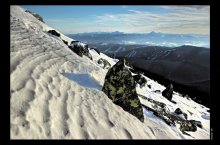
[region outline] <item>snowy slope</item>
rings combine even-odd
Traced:
[[[192,136],[190,136],[183,134],[182,133],[179,129],[180,126],[177,124],[174,128],[174,126],[171,127],[165,123],[165,122],[154,115],[153,115],[151,111],[144,109],[144,114],[146,118],[154,122],[155,124],[155,128],[159,129],[163,128],[163,130],[170,130],[166,133],[176,134],[177,138],[188,139],[210,139],[210,113],[206,111],[210,109],[208,108],[195,102],[189,98],[183,98],[179,93],[175,92],[174,91],[173,99],[171,99],[177,103],[175,104],[174,104],[162,96],[162,93],[154,91],[159,90],[162,92],[165,88],[165,87],[152,80],[147,77],[145,77],[149,83],[146,84],[151,85],[151,89],[145,85],[145,87],[141,88],[137,85],[137,93],[155,101],[157,101],[166,104],[166,109],[167,111],[172,113],[178,108],[179,108],[184,112],[186,113],[188,117],[187,120],[194,120],[201,121],[203,126],[203,128],[202,129],[198,127],[196,132],[186,132]],[[155,110],[154,105],[154,104],[140,97],[140,99],[141,103]]]
[[[165,138],[178,139],[186,138],[193,139],[192,137],[182,134],[177,127],[170,127],[161,120],[153,115],[150,111],[143,110],[146,118],[144,123],[140,122],[137,118],[126,112],[120,107],[116,105],[101,91],[107,71],[97,64],[97,60],[101,57],[107,59],[113,66],[117,61],[103,54],[99,55],[94,51],[90,49],[93,61],[84,56],[80,57],[73,52],[60,40],[63,39],[69,43],[73,40],[62,34],[60,38],[48,34],[46,31],[54,29],[39,21],[29,13],[26,13],[25,10],[17,6],[11,6],[10,15],[11,13],[10,34],[11,43],[10,54],[10,81],[11,87],[10,92],[10,131],[11,139],[161,139]],[[137,92],[147,97],[156,99],[163,102],[167,103],[170,110],[174,110],[178,106],[185,111],[187,109],[195,113],[191,117],[204,123],[204,129],[200,129],[196,132],[190,134],[195,138],[209,139],[209,113],[203,114],[208,109],[190,100],[187,102],[176,93],[173,99],[177,102],[176,106],[164,99],[161,95],[157,95],[150,89],[145,86],[142,90],[137,86]],[[152,85],[152,89],[164,89],[164,87],[147,78]],[[149,102],[140,98],[142,103],[148,105]]]

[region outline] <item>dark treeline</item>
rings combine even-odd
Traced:
[[[172,81],[167,79],[161,75],[153,73],[137,67],[133,65],[132,64],[133,68],[137,71],[140,71],[144,73],[144,75],[165,86],[168,86],[171,82],[173,85],[173,87],[174,91],[175,91],[182,94],[183,97],[186,97],[187,95],[193,100],[207,107],[210,107],[210,94],[207,93],[197,89],[196,87],[190,86],[189,86]],[[122,58],[116,57],[117,59],[121,59]]]

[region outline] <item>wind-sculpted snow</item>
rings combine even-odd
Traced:
[[[100,85],[102,84],[98,84],[98,82],[88,74],[77,74],[67,73],[62,74],[69,79],[72,80],[80,85],[88,88],[92,88],[100,90],[102,86]]]
[[[47,31],[52,29],[18,6],[11,6],[10,17],[10,87],[10,135],[11,139],[158,139],[167,138],[176,139],[187,138],[191,139],[198,138],[204,139],[209,138],[209,117],[208,108],[202,106],[190,100],[184,98],[180,98],[178,94],[174,94],[174,99],[183,111],[189,111],[193,113],[190,117],[201,121],[204,125],[204,129],[199,128],[197,132],[190,133],[193,137],[182,134],[177,128],[173,128],[167,125],[160,119],[150,114],[150,112],[145,110],[145,123],[140,122],[137,118],[125,111],[119,106],[116,105],[101,91],[107,71],[97,64],[97,60],[104,57],[112,66],[119,60],[111,59],[102,53],[98,54],[90,49],[93,61],[85,56],[81,57],[70,50],[67,45],[63,43],[62,39],[69,43],[73,40],[67,37],[61,33],[61,38],[48,34]],[[149,89],[145,87],[141,89],[137,87],[137,92],[148,97],[167,104],[168,108],[173,110],[177,107],[167,100],[157,93],[153,93]],[[164,87],[148,79],[148,82],[152,84],[152,89],[164,89]],[[141,102],[147,106],[147,101],[142,99]]]
[[[151,138],[155,138],[148,127],[118,106],[113,104],[103,92],[97,89],[104,83],[98,79],[104,80],[106,71],[85,57],[82,58],[70,51],[68,47],[62,42],[50,36],[44,31],[34,31],[37,30],[26,26],[25,23],[29,23],[37,21],[34,17],[23,19],[26,14],[21,8],[12,6],[11,9],[11,66],[10,64],[11,72],[11,100],[10,102],[11,106],[10,110],[11,138],[15,139],[99,139],[103,138],[110,139],[115,139],[119,138],[130,139],[140,138],[144,139]],[[85,83],[80,82],[79,78],[84,79]],[[92,84],[92,80],[96,80],[97,83]],[[102,73],[96,73],[97,71]]]

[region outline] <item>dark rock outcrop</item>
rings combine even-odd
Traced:
[[[62,40],[64,43],[65,44],[68,46],[68,42],[67,41],[62,39]]]
[[[162,95],[170,101],[172,100],[173,90],[173,86],[171,83],[162,93]]]
[[[60,33],[59,33],[54,30],[49,30],[48,33],[52,33],[51,34],[56,36],[59,37],[60,37]]]
[[[138,74],[138,75],[133,76],[136,83],[140,85],[140,88],[144,87],[147,82],[147,80],[142,76],[140,75],[142,74]]]
[[[89,52],[88,47],[88,45],[83,43],[79,41],[72,41],[69,47],[70,49],[78,55],[82,57],[84,55],[91,59],[92,60],[93,60],[92,56]]]
[[[115,104],[120,106],[126,111],[138,118],[141,122],[144,122],[144,119],[142,106],[137,94],[135,84],[134,78],[132,77],[131,73],[125,65],[125,60],[120,60],[111,68],[109,70],[107,74],[106,75],[104,85],[102,89],[102,90]]]
[[[26,10],[24,11],[31,14],[40,21],[44,23],[45,23],[43,20],[43,19],[39,14],[31,12],[32,11]]]
[[[202,123],[200,121],[192,120],[190,121],[198,127],[203,128]]]
[[[197,128],[194,122],[195,121],[189,120],[184,120],[186,121],[182,121],[180,124],[180,130],[183,132],[188,131],[192,131],[193,132],[197,131]]]
[[[187,114],[183,112],[180,108],[177,108],[174,112],[178,115],[184,114],[183,115],[187,121]]]

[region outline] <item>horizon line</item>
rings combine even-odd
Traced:
[[[127,32],[119,31],[115,30],[117,31],[98,31],[84,32],[70,33],[63,33],[66,35],[74,34],[78,34],[93,33],[114,33],[119,32],[117,33],[132,34],[144,34],[155,33],[168,34],[172,34],[176,35],[174,34],[181,35],[199,35],[210,36],[210,34],[206,34],[196,33],[174,33],[164,32],[156,31],[142,32]]]

